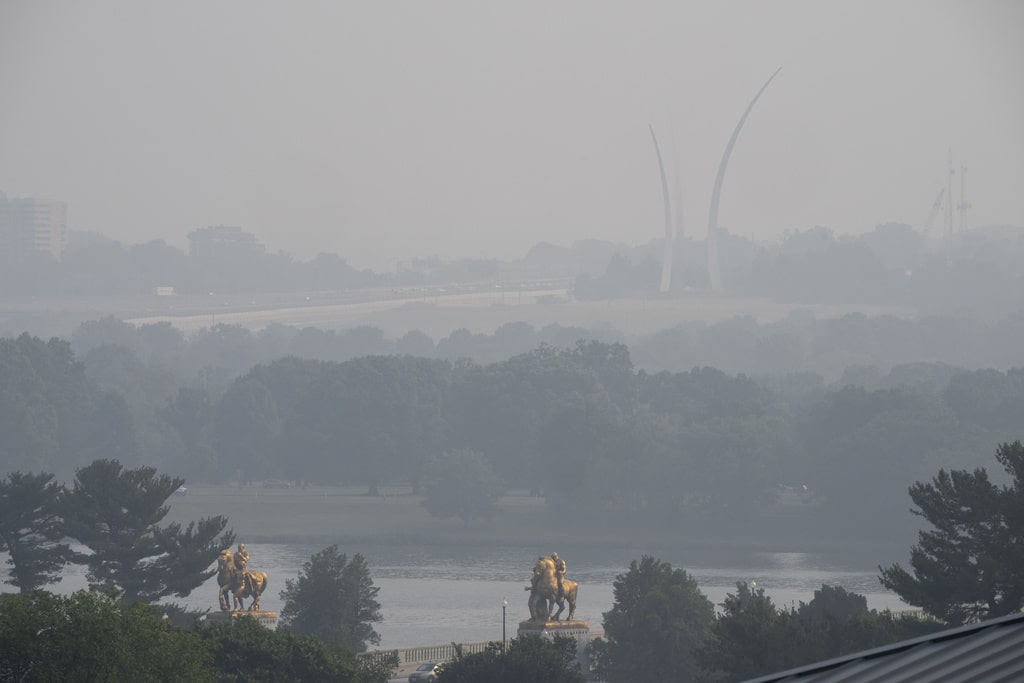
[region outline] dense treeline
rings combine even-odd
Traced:
[[[435,257],[404,262],[391,274],[355,269],[337,254],[322,254],[309,261],[299,261],[285,253],[268,253],[253,238],[187,254],[162,241],[127,246],[93,233],[72,233],[61,261],[41,252],[0,261],[0,294],[63,297],[127,295],[149,295],[158,287],[173,287],[180,294],[220,295],[342,291],[362,288],[439,286],[475,282],[501,283],[540,278],[574,279],[573,294],[578,301],[659,296],[662,246],[658,240],[638,247],[587,239],[567,247],[538,244],[521,259],[510,261],[471,259],[444,263]],[[775,243],[762,243],[723,232],[718,239],[725,295],[763,298],[784,303],[900,306],[926,316],[964,311],[997,319],[1024,308],[1023,276],[1024,228],[992,226],[963,233],[950,240],[932,238],[905,225],[889,223],[860,236],[840,236],[825,227],[788,233]],[[669,296],[687,296],[709,290],[705,243],[683,237],[675,242],[674,268]],[[29,328],[35,334],[67,334],[71,328],[54,329],[67,314],[23,315],[9,310],[6,323],[0,319],[0,334],[13,334]]]
[[[382,483],[421,483],[432,462],[447,452],[466,448],[485,456],[504,487],[529,488],[565,515],[666,525],[716,523],[747,519],[753,513],[831,520],[868,536],[905,517],[905,488],[941,466],[973,467],[988,444],[1016,439],[1024,401],[1024,369],[961,371],[939,364],[916,364],[869,376],[870,381],[846,385],[779,377],[769,383],[707,367],[677,373],[636,371],[625,345],[590,341],[563,348],[545,346],[489,364],[402,355],[368,355],[342,361],[286,357],[255,365],[231,380],[250,354],[230,341],[243,335],[236,328],[219,328],[224,345],[201,339],[190,342],[209,358],[232,347],[238,355],[194,371],[199,381],[184,386],[175,378],[190,358],[168,328],[123,328],[136,336],[133,348],[103,343],[77,358],[67,342],[23,337],[0,340],[0,413],[4,419],[0,466],[5,471],[50,471],[63,478],[97,457],[115,457],[127,465],[150,464],[194,482],[259,482],[267,478],[366,485],[371,492]],[[171,350],[159,355],[138,344],[144,335],[159,337]]]
[[[68,343],[55,339],[46,342],[23,335],[16,339],[0,339],[0,441],[0,460],[4,472],[40,470],[67,474],[99,457],[111,457],[135,462],[140,456],[135,424],[124,396],[116,390],[103,388],[87,376],[82,362],[75,357]]]
[[[635,367],[651,372],[681,372],[697,367],[714,367],[731,374],[742,373],[765,381],[802,386],[837,381],[878,388],[908,383],[944,384],[950,375],[965,369],[1005,369],[1024,366],[1024,311],[989,322],[966,316],[906,318],[885,315],[873,316],[856,313],[822,319],[809,312],[796,312],[777,322],[760,324],[750,316],[736,317],[715,324],[690,322],[647,335],[629,335],[604,327],[591,329],[553,324],[537,329],[524,321],[502,325],[491,334],[473,333],[463,328],[437,340],[416,329],[392,340],[380,329],[366,326],[337,331],[272,324],[255,333],[239,326],[216,324],[187,338],[168,323],[133,326],[110,317],[81,323],[69,337],[74,352],[98,371],[124,363],[149,366],[186,384],[200,377],[215,395],[224,391],[228,383],[257,364],[270,362],[287,355],[326,361],[343,361],[368,355],[409,355],[453,361],[469,359],[482,364],[499,362],[545,345],[563,349],[582,339],[627,345]],[[134,358],[119,350],[99,349],[111,345],[125,347]],[[159,383],[160,378],[153,376],[148,384]]]
[[[181,627],[162,617],[167,608],[119,600],[108,593],[92,590],[61,596],[42,591],[31,594],[0,594],[0,681],[105,681],[131,683],[142,681],[183,681],[208,683],[334,681],[356,683],[383,683],[397,666],[397,658],[365,659],[357,657],[353,650],[310,635],[302,635],[286,629],[269,629],[248,618],[197,628],[195,622]]]
[[[0,255],[0,293],[34,295],[131,295],[150,294],[155,287],[174,287],[179,294],[208,294],[331,291],[359,288],[445,283],[459,281],[493,280],[502,276],[503,264],[496,260],[472,259],[443,264],[436,258],[413,259],[402,263],[398,273],[379,273],[355,268],[339,255],[324,252],[307,261],[301,261],[284,252],[269,253],[258,242],[241,239],[233,243],[220,243],[185,252],[161,240],[128,246],[97,233],[71,232],[60,261],[45,252]]]
[[[900,615],[868,609],[865,597],[836,586],[822,585],[810,602],[778,608],[760,587],[738,582],[736,593],[727,595],[718,612],[689,573],[649,555],[632,562],[628,571],[617,576],[614,583],[615,604],[604,616],[604,635],[591,644],[591,653],[598,679],[612,683],[631,683],[664,680],[669,670],[673,679],[718,683],[742,681],[936,632],[946,626],[940,621],[918,615]]]
[[[386,279],[370,271],[357,271],[337,256],[324,254],[308,262],[297,262],[286,253],[271,254],[247,244],[215,254],[196,256],[187,254],[161,240],[135,245],[125,245],[99,235],[88,233],[71,233],[63,258],[59,262],[46,253],[34,252],[22,257],[4,259],[0,277],[0,291],[10,294],[51,295],[77,295],[148,294],[157,286],[171,286],[181,293],[216,293],[327,290],[381,285]]]

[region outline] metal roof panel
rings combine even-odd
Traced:
[[[1024,614],[1018,613],[996,619],[951,629],[937,633],[751,680],[747,683],[930,683],[999,683],[1024,680]]]

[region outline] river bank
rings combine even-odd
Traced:
[[[408,486],[382,487],[380,496],[367,495],[365,487],[292,486],[272,489],[262,485],[189,487],[185,495],[171,497],[168,521],[186,522],[223,514],[239,539],[245,542],[330,544],[335,542],[347,547],[371,545],[442,545],[458,547],[537,546],[543,550],[571,546],[594,548],[634,548],[653,553],[663,549],[713,555],[734,550],[746,552],[798,552],[823,554],[845,563],[871,567],[903,559],[914,539],[903,534],[882,538],[869,534],[857,534],[856,524],[830,522],[812,509],[782,508],[749,518],[682,518],[666,521],[657,527],[640,522],[609,519],[584,521],[564,519],[553,513],[543,498],[532,496],[526,491],[510,491],[498,500],[498,513],[491,519],[472,520],[467,526],[457,519],[442,520],[429,515]]]

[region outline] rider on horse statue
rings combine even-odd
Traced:
[[[564,589],[563,580],[566,573],[566,562],[558,556],[557,552],[553,552],[550,557],[554,563],[555,571],[555,575],[558,587],[558,599],[563,599],[565,594]]]
[[[548,556],[540,556],[534,566],[530,585],[524,588],[531,593],[528,603],[532,621],[558,621],[568,601],[569,614],[567,618],[570,622],[574,619],[578,587],[578,583],[565,577],[567,564],[555,552]],[[554,614],[554,608],[557,604],[559,610]]]
[[[240,574],[243,578],[244,584],[246,589],[253,591],[254,588],[252,578],[247,569],[247,565],[251,554],[247,551],[244,543],[239,543],[237,551],[233,557],[236,570],[240,572]]]
[[[218,559],[218,598],[221,610],[226,611],[231,608],[231,598],[235,602],[235,610],[243,609],[243,598],[253,598],[248,611],[259,611],[259,598],[265,590],[268,582],[266,572],[248,570],[250,555],[243,544],[239,542],[237,552],[233,554],[230,548],[222,550]]]

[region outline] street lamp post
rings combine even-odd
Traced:
[[[506,611],[508,603],[507,599],[503,598],[501,603],[502,607],[502,637],[503,647],[502,652],[505,653],[506,647]]]

